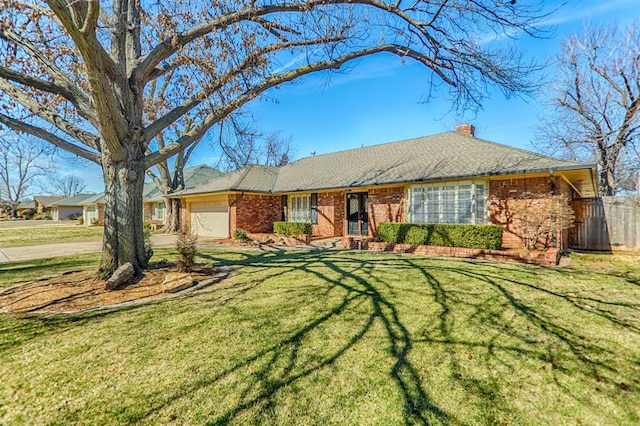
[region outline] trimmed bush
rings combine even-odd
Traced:
[[[276,234],[289,237],[291,236],[308,235],[312,235],[312,224],[309,222],[274,222],[273,226],[275,235]]]
[[[383,242],[453,247],[475,248],[490,249],[499,249],[501,245],[503,228],[499,226],[491,225],[434,224],[411,224],[384,222],[378,226],[378,236]]]

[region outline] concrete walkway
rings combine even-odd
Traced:
[[[75,242],[36,245],[28,246],[9,247],[0,249],[0,263],[50,258],[69,255],[100,252],[102,249],[102,240],[97,241]],[[204,240],[198,240],[198,248],[210,248],[244,250],[266,250],[279,251],[284,250],[327,249],[336,247],[335,239],[321,240],[317,242],[313,242],[311,246],[275,246],[265,245],[252,247],[250,246],[238,246],[218,244]],[[156,234],[151,236],[151,242],[153,247],[158,248],[171,248],[175,247],[176,239],[176,235],[166,234]]]

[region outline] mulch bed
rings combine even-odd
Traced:
[[[95,280],[96,270],[70,272],[60,275],[10,287],[0,292],[0,313],[57,312],[65,311],[69,312],[78,311],[164,295],[162,285],[167,273],[176,271],[175,264],[153,264],[145,273],[134,282],[120,289],[111,291],[105,290],[106,280]],[[190,274],[194,280],[194,285],[210,278],[218,272],[218,268],[201,265],[196,265]]]

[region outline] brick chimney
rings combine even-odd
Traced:
[[[473,125],[469,124],[463,124],[456,127],[456,132],[463,135],[466,135],[474,137],[475,133],[475,128]]]

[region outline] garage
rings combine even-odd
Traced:
[[[229,236],[229,217],[227,197],[219,197],[221,199],[204,202],[194,202],[190,203],[190,210],[191,232],[199,236],[226,238]]]

